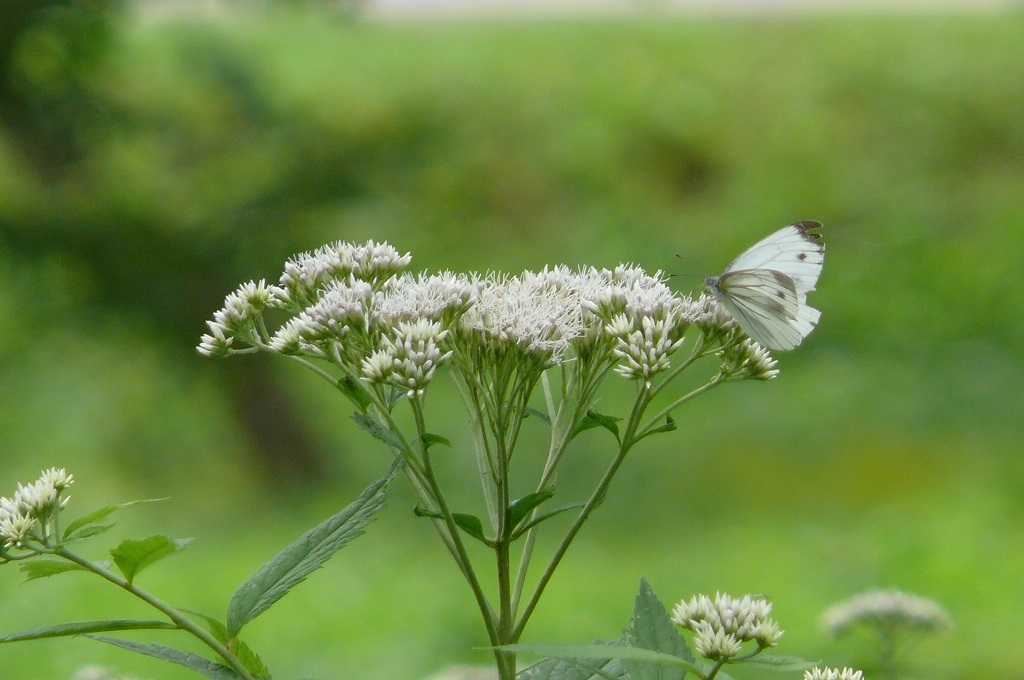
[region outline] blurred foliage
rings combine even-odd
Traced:
[[[611,266],[626,260],[677,274],[673,285],[690,290],[761,236],[799,218],[825,222],[828,265],[812,303],[824,311],[822,325],[797,352],[781,356],[778,382],[723,388],[677,413],[680,432],[655,439],[629,464],[539,609],[531,639],[573,642],[615,637],[643,574],[666,601],[715,590],[770,593],[786,635],[784,651],[850,664],[849,649],[826,646],[814,618],[829,604],[871,586],[895,586],[939,600],[961,625],[957,638],[922,650],[922,678],[976,678],[1019,673],[1024,653],[1011,641],[1023,592],[1016,565],[1023,563],[1024,467],[1021,444],[1024,223],[1024,16],[695,19],[473,23],[379,23],[297,6],[190,19],[98,4],[6,2],[5,10],[35,5],[30,22],[0,21],[0,409],[1,493],[49,465],[67,465],[80,481],[72,504],[82,509],[142,496],[173,496],[169,504],[141,511],[137,523],[202,539],[171,568],[146,577],[206,610],[301,529],[342,506],[387,464],[380,451],[355,428],[337,397],[309,376],[262,358],[202,360],[192,350],[220,299],[241,280],[276,277],[286,256],[331,240],[385,239],[414,254],[414,267],[516,271],[557,262]],[[487,661],[467,593],[399,489],[387,518],[288,601],[251,643],[284,677],[415,677],[456,658]],[[73,578],[15,589],[13,570],[0,578],[0,618],[10,630],[123,610]],[[177,678],[177,672],[77,641],[0,649],[4,680],[70,677],[77,666],[93,661],[151,678]],[[566,498],[588,485],[604,445],[596,434],[560,488]],[[459,445],[460,417],[440,384],[431,401],[436,427]],[[473,504],[473,466],[455,460],[450,476]]]

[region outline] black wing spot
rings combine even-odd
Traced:
[[[807,258],[807,254],[805,252],[801,252],[797,255],[797,259],[801,261],[805,260]]]

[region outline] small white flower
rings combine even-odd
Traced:
[[[204,334],[196,350],[205,356],[213,358],[228,356],[231,352],[234,336],[229,336],[226,328],[215,321],[206,321],[210,329],[210,334]]]
[[[951,616],[935,601],[906,593],[896,589],[871,591],[857,596],[830,608],[822,616],[823,627],[834,637],[839,637],[858,625],[883,626],[889,630],[898,628],[920,631],[948,631],[955,627]]]
[[[400,321],[411,321],[422,318],[445,323],[446,327],[473,305],[479,296],[483,284],[479,281],[472,281],[464,275],[446,272],[435,275],[420,274],[416,276],[405,274],[391,279],[373,296],[372,311],[373,323],[383,326],[390,326]]]
[[[739,654],[742,648],[742,642],[732,633],[727,632],[721,628],[717,628],[705,620],[698,623],[694,631],[695,635],[695,648],[700,655],[710,660],[718,660],[731,658]]]
[[[762,648],[776,645],[783,634],[774,620],[770,618],[772,606],[768,600],[762,597],[747,595],[738,599],[723,593],[718,593],[713,601],[705,595],[694,596],[690,601],[680,601],[673,610],[672,621],[681,627],[695,632],[699,650],[702,643],[705,647],[718,649],[720,654],[723,648],[713,646],[731,644],[729,640],[735,640],[737,645],[753,640]],[[700,638],[705,638],[706,642],[701,643]]]
[[[351,280],[347,282],[333,281],[327,285],[318,301],[295,316],[276,332],[270,343],[271,348],[282,353],[310,353],[316,356],[327,356],[321,348],[338,341],[344,344],[351,332],[365,334],[367,309],[373,292],[370,284],[362,281]]]
[[[6,503],[4,509],[0,511],[0,538],[3,542],[3,548],[8,549],[15,547],[23,547],[26,540],[36,524],[35,517],[24,512],[8,512]]]
[[[736,334],[729,340],[724,341],[725,345],[717,354],[721,358],[730,377],[736,379],[746,379],[769,380],[776,378],[779,374],[776,361],[765,348],[747,337],[739,335],[737,326]]]
[[[827,667],[823,669],[816,667],[810,670],[804,672],[804,680],[863,680],[863,675],[862,671],[855,671],[851,668],[845,667],[841,670]]]
[[[67,473],[64,468],[51,468],[41,473],[40,481],[44,482],[51,485],[59,491],[60,491],[72,485],[74,481],[73,475]]]
[[[59,500],[59,491],[52,483],[44,479],[40,479],[31,484],[24,486],[19,483],[16,491],[14,500],[29,513],[37,517],[53,509]]]
[[[460,320],[460,331],[468,337],[478,336],[486,342],[490,339],[503,343],[510,343],[524,352],[538,356],[550,366],[559,363],[572,341],[582,336],[586,330],[577,289],[569,284],[574,280],[566,268],[556,268],[538,273],[528,272],[509,278],[492,274],[482,280],[479,299]]]
[[[258,282],[250,281],[241,285],[235,293],[246,302],[251,309],[262,311],[268,307],[280,307],[286,294],[284,290],[277,286],[268,286],[265,280],[262,279]]]
[[[353,279],[365,282],[376,288],[390,277],[406,268],[411,261],[411,254],[400,255],[396,249],[386,243],[376,243],[370,240],[364,246],[341,241],[325,245],[312,252],[300,253],[287,261],[280,282],[283,300],[297,307],[303,307],[317,301],[321,291],[333,281]]]
[[[670,367],[669,357],[682,346],[683,340],[679,329],[672,319],[658,319],[650,317],[641,317],[632,331],[624,334],[625,325],[619,317],[606,330],[611,335],[616,336],[617,342],[614,354],[622,361],[614,370],[627,379],[642,380],[649,384],[655,375],[666,370]]]
[[[411,323],[399,322],[390,335],[382,338],[382,347],[362,362],[363,377],[372,382],[389,382],[406,389],[410,398],[422,394],[426,386],[433,378],[438,366],[446,362],[452,355],[451,351],[444,352],[439,346],[448,334],[438,322],[432,322],[426,319],[420,319]]]

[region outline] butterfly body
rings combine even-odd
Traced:
[[[720,277],[707,277],[705,284],[712,294],[753,340],[770,349],[787,350],[795,348],[815,328],[821,313],[806,304],[807,294],[814,290],[823,265],[824,249],[818,231],[822,227],[818,222],[804,221],[789,225],[760,241],[736,258]]]

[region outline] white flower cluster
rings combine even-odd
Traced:
[[[729,659],[739,654],[744,642],[755,640],[760,648],[775,646],[783,634],[776,622],[770,618],[772,605],[766,598],[748,595],[736,599],[726,594],[718,593],[713,601],[705,595],[694,596],[690,601],[680,601],[673,610],[672,620],[676,625],[694,632],[696,649],[701,656],[711,660]]]
[[[719,354],[730,367],[733,376],[759,380],[770,380],[778,376],[777,362],[766,349],[754,341],[744,336],[739,342],[728,344]]]
[[[649,275],[637,266],[623,265],[611,270],[558,266],[512,276],[493,273],[483,276],[443,272],[435,275],[402,273],[412,259],[387,244],[370,241],[363,245],[339,242],[290,258],[277,285],[267,285],[265,281],[246,283],[226,297],[224,306],[208,321],[209,333],[203,335],[197,351],[210,357],[262,350],[329,360],[370,384],[391,384],[413,394],[421,394],[438,369],[463,347],[465,356],[480,348],[490,348],[492,358],[510,349],[544,367],[561,363],[573,347],[577,355],[592,347],[606,347],[598,355],[618,362],[617,373],[649,384],[654,376],[667,370],[689,327],[696,324],[707,337],[725,338],[734,324],[706,294],[695,300],[677,295],[667,287],[662,272]],[[774,361],[758,345],[736,342],[724,360],[745,377],[770,378],[776,374]],[[263,314],[268,309],[282,309],[293,315],[273,333],[266,329]]]
[[[389,334],[382,338],[381,347],[362,363],[362,375],[370,382],[386,382],[406,389],[409,397],[421,396],[425,387],[433,377],[437,367],[451,358],[452,350],[443,352],[440,345],[449,333],[437,322],[431,322],[426,318],[411,322],[399,321]]]
[[[863,680],[863,675],[862,671],[855,671],[851,668],[845,667],[841,670],[827,667],[823,669],[816,667],[810,670],[804,672],[804,680]]]
[[[822,616],[823,627],[834,637],[839,637],[859,624],[880,626],[889,630],[898,629],[932,632],[952,630],[955,626],[949,614],[935,601],[906,593],[896,589],[871,591],[854,597],[827,610]]]
[[[73,475],[67,474],[64,469],[51,468],[42,472],[40,478],[28,485],[18,484],[16,491],[12,498],[0,497],[0,541],[2,541],[1,554],[12,548],[22,548],[38,526],[49,518],[55,510],[62,508],[67,504],[69,497],[61,498],[63,491],[73,483]]]

